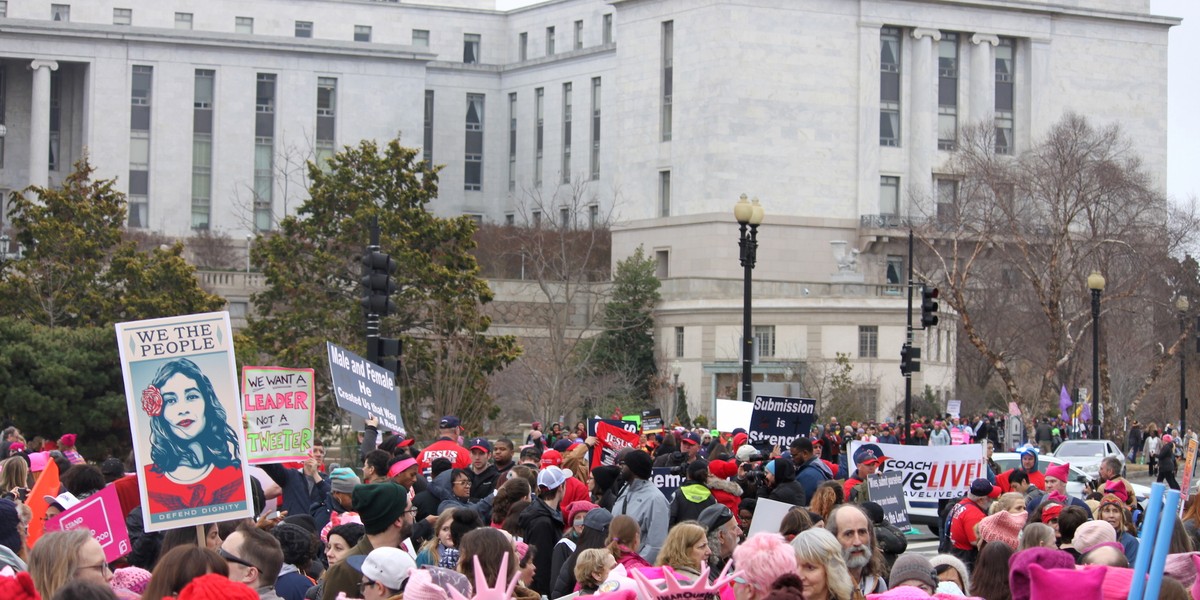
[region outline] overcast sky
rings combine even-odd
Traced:
[[[1180,26],[1172,28],[1169,38],[1169,96],[1168,171],[1167,194],[1179,201],[1192,196],[1200,197],[1200,110],[1195,109],[1200,103],[1200,33],[1200,0],[1151,0],[1152,14],[1180,17],[1185,19]],[[496,0],[497,8],[506,9],[533,4],[540,0]]]

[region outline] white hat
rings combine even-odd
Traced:
[[[70,509],[82,501],[69,492],[63,492],[57,496],[45,495],[44,499],[47,504],[55,504],[62,508],[63,512]]]
[[[565,481],[567,476],[561,469],[555,466],[547,466],[538,473],[537,483],[539,487],[543,487],[549,490],[554,490],[561,486]]]
[[[399,590],[409,575],[411,570],[417,568],[414,560],[404,551],[398,548],[390,547],[381,547],[373,550],[367,555],[357,555],[348,557],[346,561],[349,565],[371,580],[382,584],[390,590],[395,591]]]

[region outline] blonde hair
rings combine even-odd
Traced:
[[[44,534],[30,552],[28,570],[36,589],[42,598],[50,598],[64,585],[74,578],[77,570],[81,567],[79,554],[82,547],[92,538],[90,532],[84,528],[68,531],[57,531]]]
[[[451,520],[455,509],[450,508],[438,515],[434,525],[433,536],[422,546],[421,550],[428,550],[432,558],[432,564],[437,565],[440,559],[438,548],[440,540],[440,529]]]
[[[1009,492],[1001,495],[991,507],[989,514],[995,514],[1001,511],[1013,512],[1013,509],[1019,507],[1024,511],[1025,500],[1023,494],[1016,492]]]
[[[842,545],[830,531],[820,528],[812,528],[799,533],[791,542],[796,554],[798,566],[800,562],[824,566],[829,598],[839,600],[848,600],[853,596],[855,589],[842,553]]]
[[[597,588],[603,581],[597,578],[597,573],[605,568],[606,559],[612,555],[604,548],[588,549],[579,553],[574,569],[574,575],[581,588]]]
[[[1050,526],[1039,522],[1034,522],[1026,525],[1019,534],[1019,551],[1034,547],[1046,546],[1053,547],[1055,540],[1055,532]]]
[[[669,566],[676,569],[687,568],[699,571],[702,565],[691,557],[691,549],[703,540],[707,544],[707,529],[694,522],[681,522],[670,529],[663,546],[657,557],[656,566]]]
[[[14,488],[24,488],[29,487],[29,467],[24,458],[20,456],[14,456],[3,461],[0,465],[0,490],[6,492],[10,491]]]

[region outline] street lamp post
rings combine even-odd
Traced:
[[[680,394],[679,385],[679,378],[681,371],[681,365],[678,360],[674,360],[671,364],[671,370],[673,375],[674,405],[671,411],[674,415],[674,411],[679,407]]]
[[[1092,409],[1091,413],[1093,439],[1102,439],[1101,426],[1099,415],[1099,399],[1100,395],[1099,374],[1099,340],[1098,336],[1099,330],[1100,300],[1105,284],[1105,279],[1098,271],[1094,271],[1087,277],[1087,284],[1091,294],[1091,307],[1093,326],[1092,330],[1093,352],[1093,372]]]
[[[1179,431],[1181,435],[1186,435],[1186,414],[1188,402],[1186,395],[1186,354],[1187,342],[1186,338],[1187,324],[1187,311],[1189,310],[1190,304],[1187,297],[1180,295],[1176,301],[1176,307],[1179,313],[1181,333],[1182,340],[1179,354],[1180,358],[1180,379],[1179,400],[1180,412]]]
[[[734,208],[734,215],[740,227],[740,263],[744,270],[743,303],[742,381],[741,399],[745,402],[753,402],[751,379],[752,375],[753,343],[751,320],[751,275],[756,261],[757,239],[757,228],[763,222],[764,212],[757,198],[750,202],[743,193]]]

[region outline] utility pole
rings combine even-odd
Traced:
[[[912,415],[912,376],[910,368],[905,363],[909,361],[910,352],[914,341],[913,330],[913,272],[914,238],[912,229],[910,228],[908,238],[908,269],[906,291],[907,298],[906,323],[906,340],[902,355],[902,370],[905,380],[905,429],[901,433],[906,441],[911,433]]]

